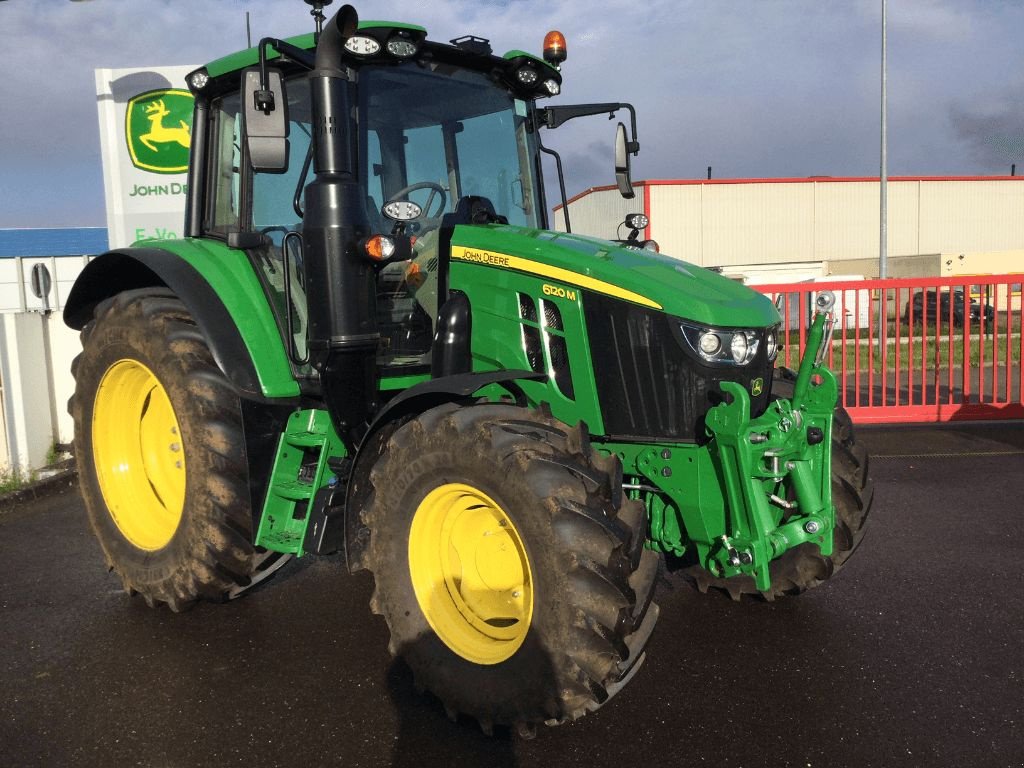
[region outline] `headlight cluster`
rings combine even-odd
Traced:
[[[426,29],[413,25],[405,25],[398,27],[387,25],[378,26],[372,22],[361,26],[358,32],[345,41],[345,50],[356,57],[371,57],[381,53],[382,49],[392,56],[401,59],[407,59],[417,54],[426,35]]]
[[[727,329],[716,329],[680,322],[680,328],[684,337],[691,348],[700,358],[711,364],[740,365],[749,364],[757,355],[763,337],[765,342],[766,354],[769,361],[773,360],[777,352],[777,328],[772,328],[767,330]]]
[[[507,76],[515,90],[526,91],[535,97],[553,96],[559,94],[561,89],[561,76],[554,67],[541,59],[521,51],[516,50],[507,52],[503,57],[508,63]]]
[[[528,66],[524,66],[516,69],[516,78],[522,85],[533,88],[535,87],[540,79],[540,74],[535,68]],[[544,78],[542,84],[543,90],[549,95],[558,95],[560,92],[560,84],[554,77]]]

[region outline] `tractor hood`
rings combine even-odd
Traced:
[[[703,324],[721,327],[766,327],[780,322],[780,317],[772,302],[765,296],[707,269],[657,253],[626,248],[607,241],[580,235],[494,224],[483,226],[458,226],[452,236],[452,258],[456,260],[539,275],[556,282],[602,293]]]

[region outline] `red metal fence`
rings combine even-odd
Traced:
[[[783,321],[778,364],[795,368],[803,349],[817,291],[830,290],[835,296],[835,328],[827,363],[839,378],[840,400],[856,421],[864,423],[929,422],[964,420],[1024,418],[1024,338],[1021,331],[1024,318],[1021,290],[1024,273],[960,277],[808,282],[753,286],[774,300],[781,295]]]

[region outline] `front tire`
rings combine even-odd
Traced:
[[[376,589],[370,606],[384,617],[391,631],[390,651],[408,662],[419,686],[439,696],[451,718],[461,712],[477,718],[487,732],[495,724],[516,725],[528,732],[537,722],[558,723],[596,709],[622,686],[639,665],[658,610],[651,602],[658,557],[643,547],[647,522],[641,504],[622,498],[620,462],[593,452],[584,432],[536,412],[505,405],[443,406],[433,409],[395,431],[371,476],[373,492],[362,516],[371,533],[366,565],[375,573]]]
[[[260,559],[251,542],[251,522],[239,399],[213,359],[204,338],[183,303],[171,294],[149,290],[124,292],[99,304],[91,321],[82,330],[83,351],[71,365],[77,388],[68,406],[75,423],[76,454],[82,492],[92,528],[99,541],[109,568],[118,573],[129,594],[139,593],[151,607],[162,603],[179,612],[201,598],[220,600],[249,584]]]

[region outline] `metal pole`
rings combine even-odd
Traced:
[[[881,138],[880,161],[880,240],[879,263],[879,277],[884,280],[887,276],[887,0],[882,0],[882,34],[881,57]]]
[[[252,48],[251,38],[250,15],[249,11],[245,11],[246,24],[247,48]]]
[[[887,279],[887,112],[887,0],[882,0],[882,14],[881,27],[882,31],[881,48],[881,85],[880,192],[879,272],[879,279]],[[884,368],[887,364],[887,329],[888,291],[883,287],[881,291],[879,311],[879,333],[880,357]],[[887,398],[887,393],[882,392],[883,405]]]

